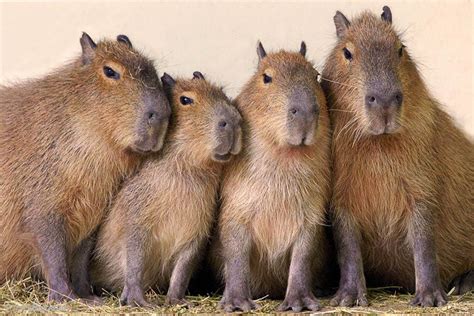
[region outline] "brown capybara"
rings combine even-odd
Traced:
[[[88,256],[91,245],[89,237],[97,227],[111,198],[125,177],[135,171],[140,164],[144,153],[158,151],[162,146],[171,110],[152,62],[133,48],[129,38],[120,34],[115,41],[104,40],[96,43],[85,33],[81,36],[82,55],[69,63],[42,78],[0,88],[0,282],[13,278],[20,278],[27,274],[46,279],[48,283],[50,300],[73,299],[79,297],[92,298],[87,273]]]
[[[175,80],[166,74],[161,78],[173,112],[168,134],[162,152],[145,163],[142,169],[132,178],[124,184],[99,232],[92,265],[92,282],[96,286],[114,290],[123,289],[121,300],[124,304],[144,306],[151,306],[144,297],[144,289],[151,287],[163,289],[169,286],[166,302],[170,304],[183,304],[185,292],[195,266],[204,252],[216,215],[217,193],[224,163],[241,150],[241,116],[220,88],[206,81],[200,72],[195,72],[192,80]]]
[[[447,302],[445,291],[452,280],[458,276],[455,292],[460,293],[473,288],[474,280],[474,145],[455,125],[449,116],[429,93],[401,38],[392,25],[392,15],[389,7],[384,7],[382,17],[366,12],[351,21],[338,11],[334,17],[338,38],[338,42],[327,60],[323,74],[323,86],[327,96],[333,131],[332,151],[334,170],[334,183],[332,205],[334,212],[334,231],[341,273],[339,289],[331,303],[335,305],[349,306],[354,304],[367,305],[364,271],[368,282],[379,285],[400,285],[415,293],[412,305],[439,306]]]
[[[306,47],[303,41],[299,52],[281,51],[267,55],[260,42],[258,46],[259,65],[255,74],[246,84],[235,101],[244,121],[244,150],[225,170],[221,191],[221,207],[218,221],[217,238],[211,249],[218,267],[222,272],[225,280],[224,296],[219,305],[227,312],[238,310],[246,311],[258,307],[251,299],[268,295],[273,298],[286,297],[278,309],[298,311],[304,309],[317,310],[320,306],[313,293],[313,277],[322,262],[317,252],[323,248],[325,208],[329,198],[330,164],[329,160],[330,150],[329,120],[323,92],[317,80],[318,74],[311,63],[305,59]]]

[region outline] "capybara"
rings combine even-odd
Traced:
[[[119,35],[116,41],[106,40],[96,43],[85,33],[81,36],[82,55],[42,78],[0,88],[0,282],[13,278],[20,278],[28,274],[47,280],[50,300],[73,299],[79,297],[91,297],[87,274],[88,250],[91,246],[89,238],[99,224],[112,197],[125,177],[134,172],[142,162],[145,153],[158,151],[162,146],[171,110],[152,61],[145,57],[132,47],[130,40],[124,35]]]
[[[411,304],[425,306],[441,306],[448,300],[445,291],[455,277],[465,274],[457,280],[455,292],[459,293],[473,288],[474,252],[474,147],[472,141],[466,137],[428,91],[403,41],[392,25],[392,12],[387,6],[380,17],[366,11],[350,22],[340,11],[334,17],[338,38],[338,42],[327,60],[323,74],[323,88],[327,96],[333,132],[332,154],[334,170],[334,182],[332,202],[335,238],[341,272],[339,289],[332,301],[332,305],[367,305],[365,275],[369,284],[402,286],[416,294]]]
[[[184,297],[192,272],[204,253],[216,215],[217,194],[224,163],[240,152],[242,144],[241,116],[220,88],[208,82],[200,72],[195,72],[193,79],[174,79],[166,73],[162,78],[163,85],[170,101],[173,112],[168,134],[162,152],[146,162],[137,174],[124,184],[99,232],[92,265],[92,279],[95,286],[116,290],[123,289],[121,300],[124,304],[144,306],[151,306],[144,297],[144,289],[151,287],[164,289],[168,286],[167,304],[186,304]]]
[[[319,74],[305,57],[306,46],[303,41],[299,52],[278,51],[267,55],[261,43],[257,47],[259,62],[257,70],[236,99],[236,104],[243,117],[244,137],[244,148],[241,155],[225,168],[221,192],[221,207],[218,221],[217,238],[212,251],[225,280],[225,291],[219,306],[228,312],[238,310],[246,311],[257,307],[252,299],[268,295],[273,298],[286,297],[278,309],[298,311],[304,309],[319,310],[319,303],[313,294],[314,286],[313,278],[322,261],[318,253],[323,247],[325,208],[330,196],[330,148],[329,119],[323,92],[317,80]]]

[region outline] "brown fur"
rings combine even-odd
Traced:
[[[288,285],[289,270],[291,258],[296,255],[294,250],[301,237],[306,234],[315,242],[310,247],[316,249],[314,254],[310,254],[314,272],[322,261],[318,250],[323,248],[323,229],[325,208],[329,193],[329,123],[324,94],[317,81],[317,72],[301,53],[282,51],[262,56],[259,45],[259,54],[262,59],[254,76],[250,79],[236,99],[237,105],[244,119],[245,148],[242,155],[238,156],[234,163],[226,167],[221,194],[222,203],[218,225],[218,239],[213,247],[214,259],[225,277],[227,283],[222,306],[225,310],[247,309],[255,306],[249,302],[237,302],[229,289],[233,272],[223,266],[238,256],[248,242],[250,249],[248,256],[243,254],[244,265],[250,259],[250,271],[244,271],[248,276],[251,297],[256,298],[266,295],[282,298]],[[316,130],[311,144],[295,146],[288,144],[292,136],[287,124],[287,114],[291,93],[295,87],[303,87],[308,89],[319,107]],[[273,82],[267,85],[261,80],[264,73],[271,75]],[[285,309],[294,307],[285,305]]]
[[[229,141],[226,153],[236,154],[240,151],[241,143],[240,115],[230,102],[221,89],[203,79],[202,75],[196,71],[194,80],[179,79],[169,88],[170,100],[173,110],[173,117],[168,136],[161,154],[153,159],[146,162],[140,172],[123,187],[99,233],[95,254],[93,273],[93,282],[102,287],[117,290],[127,286],[130,281],[127,277],[131,258],[129,253],[134,250],[127,247],[137,234],[143,236],[138,247],[143,249],[143,264],[138,270],[141,290],[151,287],[165,289],[172,278],[180,278],[180,273],[190,276],[192,271],[175,271],[178,263],[182,259],[183,253],[192,253],[195,261],[202,255],[214,221],[217,195],[223,164],[213,158],[218,147]],[[168,298],[169,303],[181,303],[187,286],[175,293],[171,283]],[[122,298],[125,303],[131,304],[148,305],[141,297],[130,297],[123,293]],[[231,128],[230,134],[223,137],[218,123],[223,121],[227,122],[226,128]],[[179,100],[183,95],[194,100],[191,105],[182,105]]]
[[[45,276],[48,281],[55,277],[57,272],[49,269],[47,256],[58,256],[51,260],[61,260],[65,251],[70,259],[77,246],[96,229],[112,196],[124,177],[134,172],[140,164],[142,156],[132,151],[136,139],[147,138],[137,133],[137,122],[141,120],[142,97],[150,91],[150,98],[157,110],[163,109],[163,124],[167,124],[170,110],[152,62],[130,47],[121,42],[104,40],[98,43],[95,49],[86,45],[83,55],[41,79],[32,80],[0,89],[0,282],[13,278],[20,278],[29,273],[39,276]],[[116,81],[104,76],[103,65],[109,65],[121,73],[121,79]],[[49,242],[54,239],[66,249],[57,249]],[[85,33],[81,41],[89,38]]]
[[[328,59],[322,77],[328,80],[322,85],[327,95],[333,129],[334,190],[332,200],[336,220],[351,224],[359,238],[367,281],[380,285],[401,285],[412,291],[415,287],[415,273],[412,243],[418,242],[410,236],[411,226],[417,231],[429,230],[428,235],[433,234],[441,283],[446,290],[450,280],[474,267],[474,147],[427,90],[414,62],[404,48],[401,58],[397,53],[403,43],[391,24],[372,14],[365,12],[352,21],[345,34],[340,39]],[[364,107],[364,97],[367,92],[368,69],[378,67],[380,81],[386,80],[387,73],[394,73],[403,93],[403,102],[395,118],[399,128],[393,133],[375,136],[373,130],[376,120]],[[354,59],[349,62],[343,55],[343,47],[350,47]]]

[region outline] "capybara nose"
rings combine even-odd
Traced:
[[[162,120],[162,116],[161,118],[157,111],[150,111],[145,113],[145,116],[147,120],[148,125],[151,127],[156,127]]]
[[[220,122],[219,120],[218,127],[221,129],[225,129],[228,124],[226,120],[221,120]]]
[[[403,95],[401,91],[397,91],[389,94],[383,94],[372,92],[374,93],[368,93],[365,98],[366,107],[371,108],[381,107],[387,109],[391,107],[401,107],[403,100]]]

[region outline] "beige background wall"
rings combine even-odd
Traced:
[[[79,38],[82,31],[87,31],[94,39],[113,36],[122,33],[128,35],[134,44],[155,59],[160,73],[166,71],[175,75],[191,76],[193,70],[200,70],[209,78],[226,86],[226,92],[231,96],[235,96],[242,85],[253,72],[257,62],[255,47],[257,40],[261,39],[267,50],[282,48],[297,49],[302,38],[308,43],[308,55],[320,70],[326,55],[336,40],[332,17],[337,9],[342,10],[348,17],[368,8],[379,15],[384,4],[390,5],[396,27],[404,33],[403,37],[409,51],[417,61],[431,91],[446,107],[464,129],[474,136],[473,74],[473,38],[472,25],[473,3],[467,0],[418,1],[321,1],[273,3],[269,2],[133,2],[88,1],[78,2],[4,2],[0,4],[0,84],[28,77],[39,76],[80,52]]]

